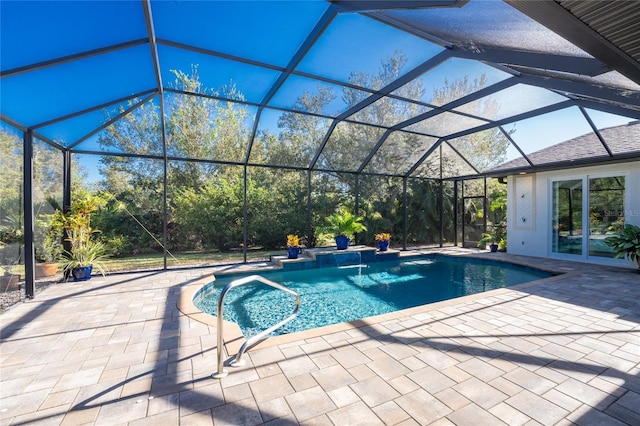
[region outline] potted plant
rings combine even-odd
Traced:
[[[375,241],[377,242],[379,251],[387,251],[389,247],[391,235],[390,233],[377,233],[375,236]]]
[[[493,231],[489,233],[483,233],[481,238],[476,245],[479,247],[483,247],[489,244],[491,252],[497,252],[500,246],[506,249],[506,222],[502,222],[498,224],[493,226]]]
[[[300,253],[299,238],[298,236],[293,234],[289,234],[288,236],[287,234],[287,247],[288,259],[297,259]]]
[[[340,208],[326,219],[327,223],[326,231],[333,234],[336,242],[337,250],[344,250],[348,248],[351,238],[358,232],[366,231],[366,226],[362,223],[363,218],[359,216],[355,216],[344,208]]]
[[[72,231],[69,235],[68,240],[72,242],[72,247],[71,251],[65,251],[63,255],[62,267],[66,274],[70,273],[73,277],[75,281],[82,281],[90,279],[94,267],[104,276],[106,273],[106,269],[103,264],[103,260],[107,258],[107,252],[106,247],[102,242],[93,240]]]
[[[35,252],[36,263],[35,268],[35,279],[53,276],[57,273],[59,264],[58,261],[61,257],[63,252],[62,241],[62,237],[63,233],[61,228],[53,223],[53,219],[54,215],[47,215],[36,222],[36,234],[39,235],[38,242],[36,243]]]
[[[104,276],[106,270],[102,262],[107,256],[107,250],[105,245],[96,239],[95,235],[101,231],[91,228],[91,214],[99,208],[102,203],[101,198],[95,195],[83,194],[73,202],[70,211],[66,213],[58,211],[54,214],[54,223],[64,231],[65,240],[69,245],[68,249],[63,250],[61,258],[62,265],[65,276],[72,275],[75,281],[82,281],[90,279],[94,267]]]
[[[615,250],[614,258],[627,258],[631,261],[636,261],[640,271],[640,226],[629,224],[625,224],[622,230],[608,237],[604,240],[606,244]]]
[[[7,214],[0,222],[0,267],[4,270],[0,276],[0,291],[4,291],[16,289],[20,280],[20,275],[14,272],[14,266],[21,263],[23,248],[23,232],[21,222],[21,216]]]
[[[0,292],[4,292],[13,290],[17,289],[20,279],[20,275],[11,273],[10,268],[6,267],[1,276],[0,274]]]
[[[2,269],[2,275],[0,275],[0,291],[4,292],[5,291],[14,290],[18,288],[18,284],[20,281],[20,274],[13,274],[13,263],[10,263],[8,253],[12,249],[11,245],[4,243],[0,241],[0,251],[2,262],[0,262],[0,266]]]

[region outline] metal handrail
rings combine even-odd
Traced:
[[[252,275],[247,277],[238,279],[231,282],[224,287],[219,295],[217,307],[217,372],[212,374],[212,378],[220,378],[225,377],[228,373],[224,368],[224,356],[223,351],[225,351],[223,340],[223,306],[224,298],[230,289],[256,281],[286,292],[296,296],[296,306],[294,311],[291,315],[280,322],[253,336],[247,339],[233,359],[228,365],[239,366],[243,363],[241,358],[245,351],[249,349],[265,339],[267,335],[296,317],[300,306],[300,297],[298,293],[282,285],[258,275]]]

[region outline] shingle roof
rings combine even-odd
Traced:
[[[605,147],[594,132],[580,136],[526,155],[534,165],[548,164],[563,161],[570,161],[588,158],[609,157]],[[614,155],[623,153],[636,152],[640,141],[640,121],[633,121],[626,124],[602,129],[600,133],[607,146]],[[525,158],[521,157],[496,166],[491,172],[531,166]]]

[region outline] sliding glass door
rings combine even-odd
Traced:
[[[606,257],[613,258],[615,252],[612,248],[606,245],[604,241],[608,234],[621,230],[624,224],[625,202],[625,176],[613,176],[611,177],[589,178],[589,225],[588,256]]]
[[[624,223],[625,189],[626,176],[619,176],[592,177],[588,176],[578,179],[552,181],[552,206],[551,222],[552,228],[551,249],[552,253],[562,255],[574,255],[581,258],[596,257],[613,258],[613,251],[604,242],[607,235],[620,229]],[[589,191],[585,196],[584,192],[585,188]]]
[[[552,243],[552,252],[557,253],[572,254],[581,255],[583,246],[582,236],[583,234],[583,219],[582,215],[583,205],[583,181],[581,180],[570,180],[553,182],[552,223],[553,234]]]

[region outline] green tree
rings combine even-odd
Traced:
[[[505,161],[506,157],[506,152],[509,142],[506,136],[497,128],[474,133],[449,141],[464,158],[479,171],[484,171]],[[486,75],[482,74],[479,78],[472,80],[468,77],[451,81],[446,79],[442,88],[434,90],[433,103],[437,105],[444,105],[465,96],[483,89],[487,83]],[[467,104],[466,113],[489,119],[496,119],[499,109],[498,103],[494,100],[488,98],[482,101]],[[452,156],[443,162],[446,175],[453,176],[466,173],[462,170],[468,170],[468,166],[464,164],[458,157]],[[438,123],[444,135],[453,128],[457,128],[456,121],[465,120],[464,116],[449,114],[442,116]]]
[[[250,160],[253,163],[277,165],[295,165],[304,167],[309,165],[316,153],[319,146],[329,127],[329,120],[315,115],[307,115],[294,112],[283,112],[278,119],[277,124],[279,131],[277,136],[267,129],[259,132],[253,145]],[[326,107],[338,96],[328,87],[319,86],[316,93],[306,92],[300,95],[291,109],[317,114],[329,114]]]
[[[240,176],[233,177],[227,176],[209,180],[199,189],[184,187],[177,191],[175,198],[176,209],[174,215],[176,227],[181,228],[176,230],[185,240],[176,241],[175,245],[180,244],[180,249],[204,249],[217,248],[222,251],[226,251],[242,242],[243,194],[243,184]]]
[[[435,244],[439,242],[440,230],[440,184],[438,181],[429,179],[410,179],[408,183],[407,210],[407,230],[408,228],[407,241],[410,244]],[[452,211],[452,187],[444,185],[443,189],[444,193],[443,200],[444,203],[443,208],[445,212]],[[453,221],[445,219],[444,226],[445,235],[451,235],[454,226]],[[403,207],[404,202],[400,200],[401,208]],[[397,223],[398,227],[402,223]]]
[[[208,247],[204,242],[208,232],[203,232],[202,225],[186,219],[182,209],[193,210],[189,203],[204,204],[207,196],[219,195],[212,187],[212,181],[225,178],[229,182],[239,182],[233,178],[233,166],[222,165],[214,160],[242,159],[245,154],[250,130],[247,125],[248,112],[246,106],[218,99],[222,97],[234,100],[243,100],[242,96],[233,85],[225,86],[218,91],[207,88],[200,82],[197,66],[193,66],[190,74],[178,70],[174,71],[175,79],[172,88],[189,94],[167,94],[165,100],[167,155],[185,160],[170,160],[167,166],[167,192],[169,248],[185,250]],[[162,161],[124,156],[104,156],[102,160],[103,188],[112,195],[111,208],[104,209],[103,218],[112,225],[105,228],[113,242],[118,242],[123,251],[138,252],[161,248],[156,241],[162,241],[163,225],[164,167]],[[158,103],[151,101],[137,108],[107,128],[99,137],[99,143],[107,150],[146,155],[162,155],[164,151]],[[211,214],[226,215],[215,197],[208,201],[218,208]],[[215,236],[221,247],[228,248],[230,243],[220,236]],[[236,224],[233,233],[241,232],[242,224]]]
[[[2,185],[0,185],[0,226],[6,227],[13,224],[8,222],[11,216],[20,216],[22,197],[22,161],[22,138],[16,133],[9,132],[9,131],[0,127],[0,170],[2,181]]]
[[[23,138],[21,134],[8,128],[0,128],[0,178],[3,182],[0,186],[0,244],[4,247],[2,256],[8,262],[16,263],[23,260],[22,254],[24,217],[23,212]],[[34,140],[34,175],[32,191],[32,199],[36,218],[35,229],[36,233],[35,238],[36,251],[44,251],[42,247],[47,230],[40,227],[45,217],[53,213],[55,206],[61,205],[62,169],[62,156],[59,150],[40,141]]]
[[[164,195],[163,180],[164,169],[162,161],[143,157],[129,156],[102,156],[100,170],[102,178],[98,186],[111,196],[106,207],[95,214],[95,220],[104,233],[103,237],[115,255],[136,254],[162,250],[156,239],[161,241],[163,232],[163,199]],[[98,141],[104,150],[143,155],[162,155],[163,149],[158,104],[152,100],[142,105],[109,126],[99,136]],[[128,103],[127,108],[139,103],[137,99]],[[105,111],[105,120],[111,120],[111,116]],[[125,108],[121,107],[119,113],[124,112]]]
[[[193,66],[190,75],[178,70],[172,71],[176,77],[173,87],[190,95],[177,94],[171,97],[167,105],[168,116],[167,121],[167,131],[168,155],[188,159],[228,161],[242,161],[246,153],[250,131],[246,123],[248,115],[247,107],[236,103],[203,96],[208,95],[242,101],[244,97],[234,85],[225,86],[218,91],[204,87],[199,77],[197,66]],[[210,174],[221,171],[225,168],[215,163],[185,162],[170,162],[170,182],[177,187],[191,187],[198,189]]]
[[[248,207],[248,231],[249,243],[269,249],[285,247],[286,242],[286,235],[294,233],[302,236],[306,236],[307,210],[307,198],[306,173],[299,171],[288,171],[264,168],[250,168],[247,191],[249,200]]]

